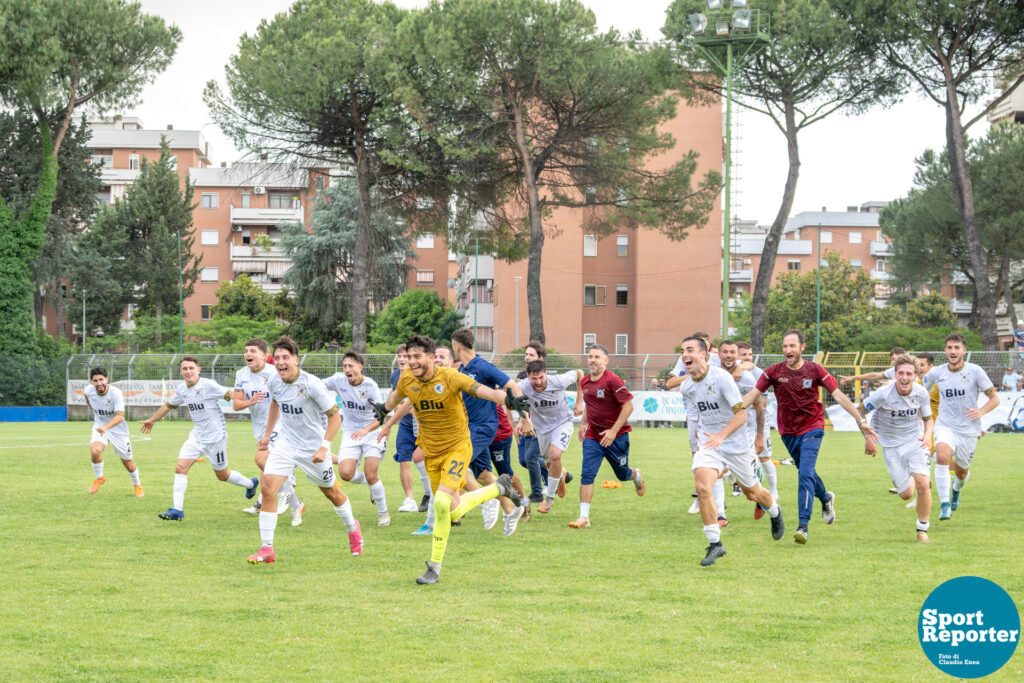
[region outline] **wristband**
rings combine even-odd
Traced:
[[[332,442],[328,440],[324,439],[322,442],[322,447],[326,449],[328,452],[330,451],[332,446]]]

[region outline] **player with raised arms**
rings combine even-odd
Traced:
[[[90,385],[84,391],[84,396],[87,406],[93,411],[93,426],[89,443],[94,479],[88,491],[89,494],[95,494],[106,481],[102,454],[108,443],[120,458],[131,479],[135,497],[144,497],[144,492],[141,486],[138,469],[133,459],[128,427],[125,418],[125,405],[123,393],[119,388],[109,384],[108,372],[100,366],[90,370]]]
[[[859,411],[866,416],[871,412],[871,424],[878,435],[878,442],[883,448],[884,461],[892,481],[902,499],[909,500],[917,491],[917,541],[928,543],[929,518],[931,499],[929,479],[929,452],[933,428],[929,392],[916,381],[915,360],[906,353],[893,359],[895,381],[877,389],[860,404]],[[871,438],[865,440],[865,452],[874,457],[877,453],[877,446]]]
[[[208,459],[218,479],[245,489],[245,497],[250,500],[255,496],[259,485],[259,479],[246,477],[239,472],[228,469],[226,423],[219,401],[232,399],[233,390],[225,388],[214,381],[200,376],[201,369],[195,357],[186,355],[180,360],[179,371],[185,383],[148,419],[141,423],[142,434],[150,434],[155,423],[169,413],[171,408],[186,405],[194,426],[187,439],[180,448],[172,490],[172,507],[158,516],[162,519],[180,521],[184,519],[183,504],[188,481],[187,473],[199,458],[204,457]]]
[[[962,335],[954,333],[945,339],[946,364],[933,367],[923,378],[924,387],[929,390],[938,387],[939,403],[938,419],[934,430],[936,459],[935,478],[940,504],[940,521],[951,519],[951,512],[959,507],[961,493],[970,475],[969,469],[973,459],[978,439],[982,433],[980,418],[998,406],[1000,400],[993,383],[983,369],[972,363],[965,362],[966,340]],[[981,408],[977,407],[979,393],[985,394],[989,399]],[[950,494],[950,465],[956,474]]]
[[[363,551],[364,543],[359,523],[354,517],[350,502],[336,480],[330,455],[331,443],[342,423],[335,399],[319,378],[300,369],[298,349],[291,337],[283,336],[273,344],[276,374],[267,383],[267,393],[271,400],[265,431],[260,440],[260,447],[269,451],[263,475],[264,504],[259,516],[260,550],[245,559],[252,564],[267,564],[277,561],[273,545],[277,519],[277,494],[284,482],[292,476],[297,468],[305,472],[310,483],[318,487],[330,502],[347,530],[351,555],[359,556]],[[270,440],[275,431],[279,434],[272,445]]]

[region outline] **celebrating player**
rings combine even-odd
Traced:
[[[777,470],[773,460],[770,429],[767,423],[768,406],[764,396],[760,398],[764,408],[763,412],[759,415],[755,412],[755,423],[753,427],[755,438],[755,452],[764,473],[764,482],[771,493],[774,501],[778,501],[778,481]],[[739,360],[744,363],[749,363],[751,368],[749,371],[756,382],[765,372],[754,365],[752,346],[749,342],[737,342],[737,349]],[[765,511],[759,506],[755,504],[754,519],[760,519]],[[762,444],[757,442],[757,433],[760,429],[763,435]],[[748,411],[748,430],[751,428]],[[756,409],[757,402],[753,405]]]
[[[882,446],[885,463],[893,483],[902,499],[909,500],[917,490],[917,541],[928,543],[929,517],[931,502],[929,479],[929,454],[933,425],[929,394],[916,380],[915,360],[904,353],[893,360],[895,381],[875,390],[859,407],[861,414],[872,413],[871,423],[878,435],[878,442]],[[865,453],[874,456],[877,452],[877,446],[869,437],[865,443]]]
[[[188,481],[187,474],[194,463],[202,456],[208,459],[218,479],[246,489],[245,495],[248,500],[255,496],[260,481],[256,478],[248,478],[236,471],[228,470],[226,422],[218,400],[230,400],[233,391],[217,384],[214,380],[200,377],[201,370],[197,359],[192,356],[183,356],[179,365],[180,374],[185,383],[149,419],[142,422],[141,430],[145,435],[151,432],[156,421],[160,420],[174,407],[187,405],[194,427],[179,452],[172,492],[172,507],[158,516],[164,520],[184,520],[183,504]]]
[[[962,335],[953,333],[944,340],[947,364],[936,366],[925,375],[923,382],[925,389],[939,388],[939,415],[934,431],[936,456],[935,479],[940,502],[940,521],[950,519],[952,511],[958,508],[962,490],[970,476],[969,469],[975,452],[977,441],[982,432],[980,418],[998,406],[1000,400],[991,379],[979,366],[965,361],[966,341]],[[983,393],[989,398],[981,408],[976,407],[979,393]],[[950,469],[951,463],[955,474],[950,495]]]
[[[647,490],[640,470],[629,466],[629,432],[631,428],[627,421],[633,409],[632,396],[622,379],[606,368],[609,358],[607,348],[601,345],[593,345],[588,352],[588,365],[591,373],[583,377],[580,382],[585,404],[584,414],[579,433],[583,448],[580,489],[580,513],[578,519],[568,524],[573,528],[586,528],[591,526],[589,515],[594,488],[593,483],[603,460],[607,459],[619,481],[633,481],[638,496],[643,496]]]
[[[257,553],[246,558],[248,562],[256,564],[272,563],[277,560],[273,544],[277,518],[277,494],[284,482],[293,476],[296,468],[305,472],[310,483],[318,487],[332,504],[347,530],[351,555],[361,555],[364,545],[359,523],[354,517],[349,500],[336,480],[330,456],[331,443],[341,424],[336,402],[320,379],[300,369],[297,345],[288,337],[282,337],[273,345],[276,373],[267,383],[267,392],[271,400],[265,431],[259,443],[261,449],[269,449],[263,475],[264,504],[259,516],[261,547]],[[279,436],[271,442],[275,430]]]
[[[393,458],[399,465],[399,475],[405,498],[398,509],[399,512],[425,512],[431,496],[429,479],[422,460],[415,463],[423,490],[423,496],[418,506],[413,496],[413,477],[410,465],[413,461],[413,455],[416,449],[416,436],[418,428],[413,415],[409,414],[401,418],[396,443],[396,451]],[[396,349],[396,360],[398,367],[390,374],[390,388],[394,391],[401,373],[407,366],[407,353],[404,344]]]
[[[107,444],[112,445],[114,451],[120,458],[131,479],[135,497],[144,497],[144,492],[141,486],[138,469],[133,458],[128,428],[125,419],[125,404],[122,391],[117,387],[110,385],[106,369],[97,366],[90,371],[90,385],[84,390],[84,397],[87,405],[93,412],[93,426],[89,445],[94,477],[88,493],[94,495],[106,481],[104,474],[104,463],[102,454]]]

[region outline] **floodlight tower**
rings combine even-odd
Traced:
[[[731,0],[731,8],[724,8],[724,0],[708,0],[706,13],[696,13],[688,15],[693,35],[693,44],[699,53],[719,71],[725,80],[726,110],[724,176],[722,300],[722,335],[727,337],[729,328],[729,314],[731,251],[731,201],[732,91],[734,71],[768,45],[770,33],[770,18],[767,13],[747,8],[747,0]],[[725,62],[721,60],[723,46],[725,50]],[[709,32],[709,25],[714,29]]]

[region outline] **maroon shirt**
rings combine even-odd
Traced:
[[[584,438],[601,440],[601,432],[611,428],[618,419],[623,405],[633,399],[623,380],[611,371],[605,370],[599,379],[595,380],[587,373],[580,382],[586,409],[586,417],[589,426]],[[630,431],[632,427],[626,422],[615,436],[617,437]]]
[[[777,420],[779,433],[783,435],[801,435],[813,430],[824,428],[824,408],[819,399],[817,387],[822,386],[830,393],[839,387],[836,381],[825,368],[815,363],[805,361],[798,370],[791,370],[784,361],[767,368],[756,384],[757,389],[763,393],[770,387],[774,387],[777,406]]]
[[[498,429],[494,441],[494,443],[506,440],[512,436],[513,432],[513,428],[505,410],[504,406],[499,405],[497,408],[497,413],[499,421]]]

